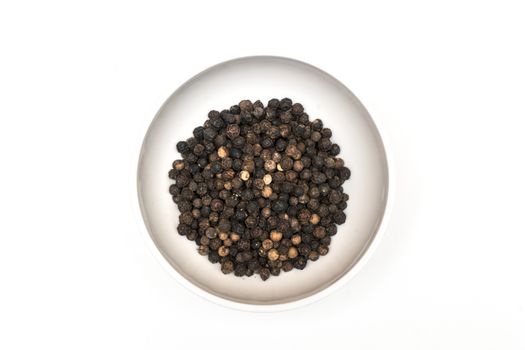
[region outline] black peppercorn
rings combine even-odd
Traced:
[[[174,184],[171,184],[169,188],[169,192],[172,196],[176,196],[176,195],[180,194],[180,190],[178,186]]]
[[[329,236],[327,236],[323,238],[319,241],[322,245],[329,246],[331,242],[331,237]]]
[[[348,167],[344,167],[339,170],[339,175],[342,179],[347,180],[350,178],[351,174],[350,169],[346,168]]]
[[[319,257],[319,254],[315,251],[311,251],[308,256],[308,259],[312,261],[317,261]]]
[[[204,130],[205,129],[201,126],[194,128],[193,133],[194,137],[198,140],[202,140],[204,137],[204,133],[203,135]]]
[[[201,215],[202,217],[207,218],[208,218],[211,212],[211,210],[209,206],[204,206],[200,209]]]
[[[183,153],[182,155],[185,160],[189,163],[195,163],[197,161],[198,157],[194,154],[190,152],[186,153]]]
[[[343,224],[346,220],[346,215],[341,211],[337,211],[333,216],[334,222],[339,225]]]
[[[189,225],[191,224],[193,220],[193,216],[191,212],[185,212],[179,215],[179,221],[183,224]]]
[[[180,211],[183,212],[190,211],[192,208],[192,204],[190,202],[183,200],[181,201],[179,201],[178,206]]]
[[[294,267],[293,263],[290,261],[286,261],[284,262],[283,263],[282,269],[284,272],[288,272],[291,271]]]
[[[234,268],[235,268],[234,264],[231,260],[227,259],[229,260],[225,260],[221,265],[221,271],[225,274],[229,274],[229,273],[233,272]]]
[[[340,146],[337,144],[332,144],[331,148],[330,149],[330,154],[333,156],[337,156],[340,152]]]
[[[220,257],[217,252],[218,251],[212,250],[211,250],[208,256],[208,260],[212,263],[218,263],[220,261]]]
[[[295,261],[294,263],[294,267],[297,269],[302,270],[306,267],[307,261],[303,256],[299,256]]]
[[[216,237],[217,235],[217,231],[214,227],[210,227],[208,228],[207,228],[205,233],[208,238],[212,239]]]
[[[319,142],[321,140],[322,136],[320,132],[316,131],[315,131],[311,133],[310,138],[311,140],[315,142]]]
[[[261,142],[261,146],[264,148],[268,148],[272,147],[273,143],[273,140],[271,138],[267,137],[265,137]]]
[[[292,108],[292,100],[288,98],[283,98],[279,103],[278,108],[283,111],[290,110],[288,109]]]
[[[303,243],[298,246],[298,248],[299,254],[303,256],[308,256],[308,255],[311,250],[309,245],[304,243]]]
[[[312,182],[318,185],[326,181],[327,179],[326,175],[324,173],[315,171],[317,172],[313,172],[312,177]]]
[[[215,146],[216,145],[212,142],[205,142],[204,147],[205,145],[206,152],[211,153],[216,149]]]
[[[235,147],[242,149],[242,148],[245,144],[245,140],[244,137],[238,136],[232,140],[232,145]]]
[[[271,209],[278,213],[285,211],[287,211],[286,210],[288,206],[287,202],[283,200],[279,200],[275,202],[274,202]]]
[[[215,110],[211,110],[208,114],[208,118],[211,119],[215,119],[220,117],[220,113],[219,112]]]
[[[185,153],[189,151],[189,147],[187,142],[183,141],[181,141],[177,143],[176,147],[177,151],[181,153]]]
[[[247,267],[250,271],[251,270],[255,272],[258,272],[260,269],[261,268],[260,265],[257,260],[251,260],[247,263]]]
[[[342,194],[339,192],[335,190],[331,190],[329,195],[329,199],[330,203],[335,204],[337,204],[342,201]]]
[[[267,105],[268,107],[268,109],[272,109],[274,110],[278,108],[279,106],[279,100],[274,98],[270,100],[269,100]]]
[[[281,269],[277,267],[273,267],[270,271],[271,275],[275,276],[279,276]]]
[[[242,239],[238,242],[237,246],[238,245],[239,250],[245,251],[249,249],[250,249],[250,241],[246,239]]]
[[[301,171],[300,176],[301,179],[306,181],[310,180],[312,176],[312,172],[308,169],[303,169],[303,171]]]
[[[295,116],[300,116],[304,111],[304,110],[303,106],[299,103],[296,103],[292,105],[292,109],[291,113]]]
[[[197,161],[197,165],[201,168],[205,168],[207,166],[208,162],[206,158],[199,158]]]
[[[177,228],[177,230],[179,234],[184,236],[188,234],[191,230],[190,226],[180,223]]]
[[[316,119],[312,122],[312,126],[313,130],[317,131],[321,131],[323,128],[323,123],[320,119]]]
[[[270,277],[270,270],[267,268],[262,268],[261,270],[260,268],[259,274],[262,280],[265,281]]]
[[[330,140],[331,139],[326,138],[322,138],[318,143],[318,145],[319,149],[323,151],[327,151],[331,149],[332,144]]]
[[[231,124],[226,127],[226,134],[229,139],[233,139],[240,135],[240,127],[236,124]]]
[[[339,188],[339,187],[342,183],[338,177],[333,177],[328,180],[328,186],[329,184],[330,188],[335,189]],[[330,170],[329,168],[328,170]],[[328,178],[328,175],[327,176]]]
[[[217,199],[213,199],[210,204],[210,208],[212,211],[219,212],[223,210],[224,206],[224,204],[222,200],[215,198]]]
[[[218,162],[213,162],[211,166],[211,171],[213,174],[217,174],[221,172],[222,170],[221,164]]]
[[[209,220],[211,224],[216,224],[218,222],[219,218],[219,214],[216,212],[211,212],[208,217],[208,221]]]
[[[267,132],[268,137],[270,137],[272,139],[277,139],[280,135],[280,128],[276,127],[277,126],[272,126]]]
[[[332,130],[328,128],[323,128],[321,132],[323,137],[325,138],[329,138],[332,137]]]
[[[217,135],[217,131],[212,127],[207,127],[209,128],[205,128],[203,132],[204,139],[208,141],[213,141],[214,139]]]
[[[244,276],[246,273],[247,269],[246,265],[242,264],[237,264],[236,268],[235,266],[234,272],[235,276],[239,276],[237,277]]]
[[[259,120],[264,114],[264,109],[262,107],[256,106],[253,111],[252,115]]]
[[[240,114],[241,110],[239,105],[234,105],[230,107],[229,111],[233,114]]]
[[[326,232],[325,228],[321,226],[316,226],[313,232],[313,236],[318,239],[321,239],[325,237],[326,236]]]
[[[191,241],[194,241],[198,236],[198,235],[197,231],[193,230],[191,230],[186,234],[186,238]]]
[[[217,116],[217,118],[215,118],[211,119],[211,125],[215,130],[219,130],[224,126],[224,122],[221,118]]]
[[[253,109],[253,105],[251,101],[249,100],[244,100],[239,103],[240,110],[243,111],[251,112]]]

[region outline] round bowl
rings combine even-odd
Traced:
[[[222,305],[244,310],[261,311],[283,310],[306,304],[322,298],[350,279],[357,271],[378,241],[389,198],[389,174],[387,156],[381,136],[374,122],[364,107],[348,88],[324,71],[303,62],[281,57],[256,56],[231,60],[214,66],[194,76],[175,91],[162,106],[152,122],[145,136],[139,158],[137,179],[139,203],[144,223],[157,255],[161,255],[160,262],[170,270],[177,280],[197,294]],[[172,182],[167,175],[173,161],[180,158],[175,146],[177,142],[192,136],[192,130],[206,120],[208,111],[226,109],[244,99],[267,101],[274,97],[280,99],[286,97],[302,104],[312,120],[316,118],[322,119],[325,126],[333,129],[333,141],[341,146],[341,156],[352,172],[352,178],[343,185],[350,198],[346,211],[347,221],[338,227],[338,233],[333,237],[329,253],[315,262],[309,262],[304,270],[293,270],[263,282],[257,275],[242,278],[221,273],[219,264],[211,264],[206,257],[198,255],[196,244],[177,233],[179,211],[167,190]]]

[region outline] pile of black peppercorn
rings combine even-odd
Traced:
[[[343,191],[342,185],[352,174],[339,157],[340,147],[331,141],[332,131],[318,119],[310,121],[301,104],[292,102],[288,97],[281,100],[271,99],[266,107],[259,101],[244,100],[227,110],[210,112],[203,126],[196,127],[189,139],[177,143],[176,147],[183,159],[174,161],[168,177],[176,181],[168,189],[180,211],[178,233],[197,243],[199,254],[207,256],[211,263],[220,263],[223,274],[233,273],[237,276],[250,276],[256,273],[264,280],[295,268],[303,270],[309,260],[314,261],[328,253],[331,237],[337,233],[337,226],[346,221],[345,210],[349,196]]]

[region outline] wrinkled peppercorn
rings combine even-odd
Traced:
[[[318,260],[319,256],[319,254],[315,251],[311,251],[308,255],[308,259],[312,261],[314,261]]]
[[[267,280],[270,276],[270,270],[267,268],[262,268],[261,270],[260,268],[259,274],[261,278],[263,281]]]
[[[233,272],[234,268],[234,263],[230,260],[226,260],[222,263],[221,267],[221,271],[225,274],[228,274],[232,272]]]
[[[270,100],[265,108],[261,101],[244,100],[221,112],[210,110],[206,123],[193,129],[192,137],[176,143],[176,150],[182,154],[182,160],[175,160],[167,176],[175,182],[169,185],[169,192],[180,211],[177,232],[198,245],[198,254],[207,255],[210,262],[220,263],[223,274],[233,273],[237,276],[250,276],[256,272],[264,280],[295,268],[301,270],[305,268],[308,260],[315,261],[321,256],[328,254],[332,236],[337,233],[337,226],[345,222],[348,197],[341,186],[352,176],[343,159],[337,157],[341,152],[340,146],[332,141],[332,130],[325,127],[320,119],[310,120],[302,105],[287,98]]]

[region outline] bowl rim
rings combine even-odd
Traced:
[[[190,291],[202,298],[221,306],[236,310],[252,312],[274,312],[290,310],[316,302],[330,295],[348,283],[352,278],[356,276],[363,267],[370,259],[385,235],[386,228],[391,215],[395,183],[390,143],[385,132],[385,128],[382,123],[373,118],[366,108],[347,86],[327,72],[313,65],[300,60],[282,56],[268,55],[255,55],[251,56],[244,56],[223,61],[213,65],[194,75],[173,91],[161,106],[149,124],[146,132],[140,142],[139,155],[136,159],[134,190],[137,194],[133,205],[139,229],[149,251],[163,268],[180,284]],[[153,125],[166,105],[176,93],[197,78],[209,71],[223,65],[245,60],[264,59],[263,58],[284,60],[305,65],[324,74],[337,82],[353,96],[362,109],[366,112],[377,131],[385,154],[387,177],[386,203],[382,218],[376,231],[361,255],[351,268],[344,274],[332,283],[311,295],[295,300],[282,303],[268,304],[254,304],[234,301],[213,294],[192,283],[171,266],[168,260],[157,246],[146,224],[146,220],[140,197],[140,170],[145,142]]]

